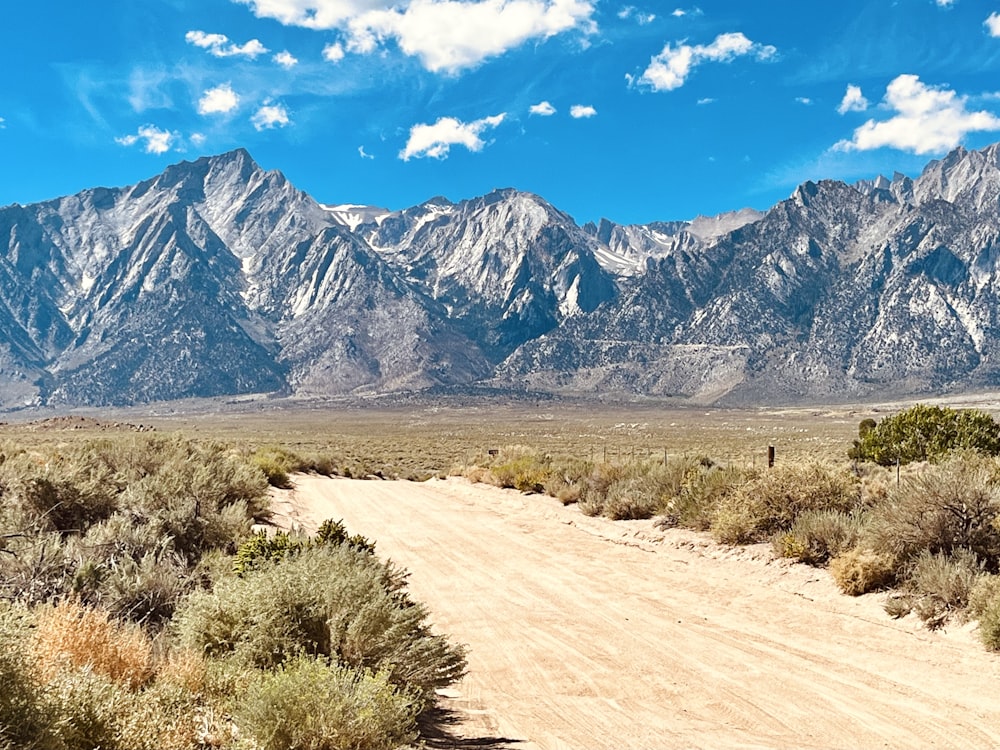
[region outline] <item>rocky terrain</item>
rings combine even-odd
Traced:
[[[997,277],[1000,270],[1000,144],[980,151],[955,150],[913,179],[897,174],[851,185],[834,181],[803,184],[787,199],[764,213],[748,210],[685,221],[623,226],[608,220],[582,226],[538,196],[509,189],[457,203],[439,197],[395,213],[363,205],[323,206],[291,185],[279,171],[265,171],[243,150],[174,165],[158,176],[128,188],[96,189],[39,204],[0,208],[0,409],[37,405],[108,405],[257,393],[311,396],[381,393],[467,386],[607,396],[674,396],[702,403],[778,403],[914,396],[992,388],[999,382]]]

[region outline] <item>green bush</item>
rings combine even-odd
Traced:
[[[711,527],[722,499],[739,488],[750,478],[757,475],[740,468],[720,466],[703,459],[695,464],[695,468],[688,473],[679,492],[668,504],[662,526],[674,525],[701,531],[708,531]]]
[[[425,696],[461,677],[465,668],[464,651],[431,632],[424,607],[409,600],[403,589],[403,573],[389,564],[384,564],[368,553],[345,545],[311,547],[243,577],[219,580],[212,592],[196,591],[180,605],[173,621],[181,644],[210,656],[230,656],[260,668],[271,668],[300,655],[327,656],[354,668],[386,671],[394,685],[417,689]]]
[[[416,717],[421,705],[420,698],[393,685],[386,674],[355,670],[330,664],[324,659],[300,657],[287,662],[272,672],[261,672],[236,704],[235,719],[242,732],[253,738],[260,750],[389,750],[412,743],[416,738]]]
[[[804,512],[797,517],[788,531],[777,533],[772,541],[776,554],[782,557],[794,558],[804,563],[815,566],[825,565],[830,559],[857,546],[862,537],[865,525],[865,516],[857,512],[848,513],[838,510],[810,510]]]
[[[748,474],[748,480],[734,491],[725,493],[720,499],[712,521],[712,531],[718,540],[727,544],[743,544],[764,541],[779,532],[788,530],[801,513],[811,510],[829,510],[849,512],[859,508],[861,495],[860,480],[849,472],[816,464],[801,467],[788,465]]]
[[[859,430],[859,439],[849,453],[849,457],[889,465],[898,461],[903,464],[916,461],[935,461],[943,459],[951,451],[963,449],[994,456],[1000,454],[1000,425],[988,414],[975,410],[954,410],[949,408],[919,404],[895,415],[885,418],[875,426],[866,430]]]

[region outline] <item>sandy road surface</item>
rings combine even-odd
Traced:
[[[911,620],[891,621],[881,610],[879,596],[852,599],[838,594],[826,573],[775,560],[761,547],[733,551],[715,546],[702,536],[681,531],[657,532],[649,522],[616,523],[587,517],[550,499],[452,480],[418,483],[340,480],[309,476],[296,478],[296,489],[277,498],[278,519],[312,528],[325,518],[343,519],[349,530],[376,540],[378,551],[411,571],[410,591],[429,606],[439,630],[470,646],[469,675],[442,701],[465,718],[458,731],[470,740],[456,747],[573,748],[1000,748],[1000,659],[982,651],[969,627],[929,634]]]

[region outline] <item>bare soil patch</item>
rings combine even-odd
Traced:
[[[702,535],[680,530],[658,531],[651,522],[617,522],[588,517],[545,496],[528,496],[453,479],[426,482],[364,481],[298,476],[293,490],[275,492],[276,522],[313,531],[324,518],[343,519],[349,531],[375,539],[378,552],[410,570],[410,591],[429,606],[439,629],[470,647],[468,677],[442,697],[442,707],[458,720],[436,747],[584,748],[959,748],[1000,746],[1000,704],[996,699],[1000,661],[980,646],[970,625],[929,633],[913,617],[895,622],[882,612],[880,595],[852,599],[838,593],[827,572],[773,559],[768,545],[732,549],[718,546]]]

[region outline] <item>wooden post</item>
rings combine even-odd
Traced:
[[[775,460],[775,446],[768,446],[768,468],[773,468]]]
[[[896,462],[896,471],[897,487],[900,483],[900,461],[899,457],[897,457]]]

